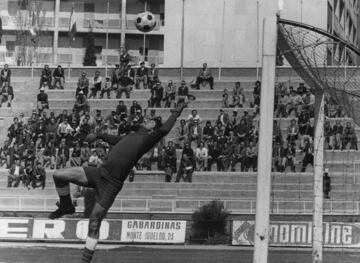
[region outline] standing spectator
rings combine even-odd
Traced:
[[[203,67],[200,71],[198,76],[196,80],[196,82],[193,86],[194,88],[199,89],[200,89],[200,84],[204,84],[202,85],[205,86],[207,82],[208,83],[209,83],[211,91],[213,89],[214,83],[214,79],[212,75],[210,70],[208,68],[207,63],[203,63]]]
[[[148,68],[145,67],[145,62],[141,62],[139,67],[136,72],[136,79],[135,88],[138,89],[139,89],[139,85],[141,81],[143,84],[143,88],[146,89],[147,89],[148,83]]]
[[[128,65],[130,61],[130,56],[126,48],[122,48],[122,50],[120,56],[120,69],[121,71],[125,70]]]
[[[161,87],[161,82],[158,81],[152,88],[151,86],[151,96],[149,101],[150,107],[162,108],[161,107],[161,102],[163,98],[163,90],[164,90],[162,86]]]
[[[228,108],[229,106],[229,95],[227,89],[224,89],[222,96],[222,108]]]
[[[54,117],[50,118],[50,122],[48,124],[46,128],[45,141],[47,143],[51,141],[54,142],[56,142],[56,137],[58,128],[58,124],[56,122]]]
[[[7,107],[11,107],[12,102],[14,98],[14,94],[12,86],[9,85],[9,82],[5,81],[4,81],[2,85],[2,87],[0,93],[0,107],[2,107],[2,104],[5,103],[7,104]]]
[[[165,99],[164,97],[165,102],[165,106],[163,107],[168,108],[175,107],[176,89],[175,85],[174,85],[172,80],[169,80],[169,81],[166,87],[165,88]]]
[[[37,96],[37,108],[40,115],[42,111],[46,109],[49,109],[48,95],[45,92],[43,87],[40,88],[40,92]]]
[[[258,113],[259,113],[260,104],[261,88],[261,83],[260,81],[256,81],[255,83],[255,87],[253,89],[253,105],[255,109],[255,112]]]
[[[205,147],[203,141],[202,143],[201,141],[196,149],[196,158],[197,166],[196,166],[198,171],[202,171],[206,170],[208,166],[207,167],[208,155],[208,149]]]
[[[85,72],[82,72],[82,74],[80,78],[78,80],[76,92],[75,96],[76,96],[82,91],[85,97],[87,97],[89,90],[89,79],[87,77]]]
[[[48,141],[45,146],[45,148],[43,154],[43,160],[42,164],[45,168],[46,167],[50,165],[50,169],[54,169],[55,167],[56,150],[55,147],[54,143],[52,141]]]
[[[182,120],[181,118],[179,127],[177,127],[176,138],[175,136],[176,140],[175,144],[176,148],[180,148],[182,144],[183,144],[188,141],[189,131],[188,125],[186,125],[186,122],[183,118]]]
[[[61,139],[61,144],[60,142],[59,148],[57,154],[56,161],[57,159],[57,169],[64,168],[65,168],[67,163],[69,160],[69,154],[70,156],[69,148],[66,143],[66,141],[63,137],[63,139]]]
[[[49,69],[49,65],[45,65],[44,68],[41,73],[40,82],[40,88],[44,86],[45,87],[52,88],[52,72],[50,68]]]
[[[178,104],[182,102],[188,103],[189,89],[186,85],[186,83],[183,79],[181,82],[180,88],[179,86],[177,93],[178,98],[177,103]]]
[[[326,199],[330,199],[331,183],[331,177],[329,175],[329,170],[330,169],[326,168],[323,175],[323,190],[324,198]]]
[[[129,64],[124,71],[119,80],[120,88],[117,89],[117,93],[116,98],[121,98],[123,93],[125,92],[126,98],[130,98],[130,91],[132,90],[132,86],[134,83],[134,70],[132,69],[130,64]]]
[[[303,151],[305,154],[303,158],[301,172],[305,172],[308,165],[311,164],[313,167],[314,163],[314,158],[313,154],[314,150],[313,143],[311,143],[309,139],[305,139],[305,145]]]
[[[240,118],[244,120],[245,124],[248,128],[252,128],[251,127],[253,124],[253,117],[250,115],[249,115],[247,110],[244,110],[243,114],[244,115]]]
[[[334,141],[334,149],[337,150],[341,148],[342,148],[343,143],[342,142],[343,138],[344,128],[341,124],[341,121],[339,120],[338,119],[333,127]]]
[[[358,149],[357,144],[357,138],[355,130],[352,126],[350,122],[347,122],[343,132],[342,141],[342,146],[341,150],[343,150],[347,148],[348,144],[350,144],[350,149],[354,149],[356,150]]]
[[[92,78],[92,82],[91,93],[89,97],[89,99],[93,97],[94,98],[98,97],[97,96],[97,92],[101,91],[102,85],[102,77],[100,75],[100,71],[96,71],[95,74],[96,75]]]
[[[114,90],[118,90],[121,76],[122,74],[122,69],[121,71],[120,66],[121,65],[117,64],[116,63],[115,68],[112,72],[111,81],[112,85],[111,83],[111,88],[116,89]]]
[[[153,63],[152,63],[148,73],[148,81],[150,89],[159,81],[158,74],[158,70],[159,69],[155,68],[155,64]]]
[[[163,160],[164,164],[165,178],[165,182],[171,182],[172,176],[176,171],[176,159],[177,161],[176,154],[176,150],[172,141],[169,141],[167,146],[165,147],[164,152]]]
[[[53,71],[53,77],[52,82],[53,80],[52,86],[53,88],[64,89],[65,77],[65,75],[64,70],[61,65],[57,65],[59,66]]]
[[[8,64],[5,64],[3,69],[1,71],[0,75],[1,87],[2,87],[4,82],[8,82],[10,86],[11,80],[11,71],[8,66]]]
[[[103,83],[100,94],[100,99],[103,99],[105,93],[107,94],[107,98],[110,99],[111,99],[110,93],[111,91],[112,83],[110,82],[110,78],[108,77],[106,77],[106,81]]]
[[[9,169],[8,182],[7,187],[9,188],[14,187],[18,187],[20,183],[20,181],[23,181],[25,177],[24,167],[20,164],[20,160],[18,159],[14,159],[14,164],[12,164],[10,170]]]

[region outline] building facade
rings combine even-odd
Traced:
[[[15,65],[33,65],[52,64],[81,65],[90,38],[94,40],[97,57],[97,64],[100,66],[117,64],[119,60],[120,47],[125,46],[129,51],[134,65],[143,60],[166,67],[197,67],[206,62],[213,67],[255,67],[261,65],[262,25],[264,17],[275,15],[278,11],[278,0],[80,0],[1,0],[0,5],[0,14],[2,19],[3,33],[0,49],[0,62]],[[283,0],[284,4],[281,17],[309,24],[329,31],[359,46],[359,3],[355,0]],[[157,26],[153,31],[145,35],[135,29],[134,22],[136,14],[145,10],[151,11],[157,19]],[[71,42],[68,35],[70,16],[74,6],[77,29],[76,39]],[[35,37],[28,33],[35,24],[37,33]]]

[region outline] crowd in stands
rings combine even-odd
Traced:
[[[17,186],[21,183],[27,187],[45,187],[45,168],[56,169],[68,166],[101,165],[111,147],[100,140],[90,145],[84,140],[89,133],[111,133],[123,136],[131,132],[133,126],[148,122],[157,122],[161,120],[154,108],[171,107],[182,101],[186,102],[196,98],[191,94],[191,89],[200,89],[208,85],[211,91],[214,87],[214,80],[205,62],[194,83],[186,83],[183,79],[178,87],[170,80],[164,88],[160,79],[159,72],[154,63],[148,69],[143,61],[135,71],[129,63],[127,51],[122,51],[121,62],[112,72],[111,76],[103,78],[98,70],[90,80],[84,71],[78,79],[74,106],[71,112],[65,110],[57,116],[50,106],[46,89],[63,89],[66,84],[64,70],[60,65],[52,71],[46,64],[41,74],[39,93],[37,97],[37,109],[33,111],[30,118],[25,119],[23,114],[15,118],[8,130],[8,137],[0,151],[1,165],[5,165],[10,169],[9,186]],[[240,82],[236,82],[232,91],[224,90],[222,97],[222,107],[214,120],[204,120],[194,108],[186,118],[180,120],[174,131],[141,159],[135,168],[150,170],[154,167],[165,172],[165,182],[184,180],[191,183],[193,171],[257,171],[258,139],[258,122],[257,117],[259,113],[261,82],[255,81],[252,95],[246,95]],[[313,164],[314,111],[315,97],[311,89],[302,83],[296,88],[281,83],[276,86],[275,103],[275,114],[273,138],[273,170],[279,172],[296,171],[296,164],[301,163],[300,171],[304,172],[309,164]],[[327,149],[357,149],[357,140],[354,128],[349,121],[344,128],[339,120],[333,126],[328,119],[323,127]],[[106,117],[97,109],[94,114],[90,114],[89,99],[101,98],[119,98],[118,106]],[[148,107],[152,110],[145,109],[134,99],[129,110],[122,99],[123,93],[129,99],[133,89],[149,89]],[[330,118],[345,117],[344,110],[327,96],[325,111],[326,116]],[[2,87],[9,87],[11,72],[7,65],[1,72]],[[280,127],[289,117],[291,120],[285,132]],[[181,152],[178,157],[177,151]]]

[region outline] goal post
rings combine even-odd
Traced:
[[[277,16],[272,17],[265,17],[263,21],[262,65],[262,83],[261,90],[260,113],[259,136],[258,166],[257,181],[256,209],[254,247],[253,263],[267,263],[268,257],[268,250],[270,234],[270,205],[271,183],[272,151],[273,122],[274,102],[275,83],[277,32]]]

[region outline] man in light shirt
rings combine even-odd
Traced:
[[[197,169],[198,171],[202,171],[207,167],[208,155],[208,149],[205,147],[203,142],[200,142],[199,146],[196,149],[196,155]]]

